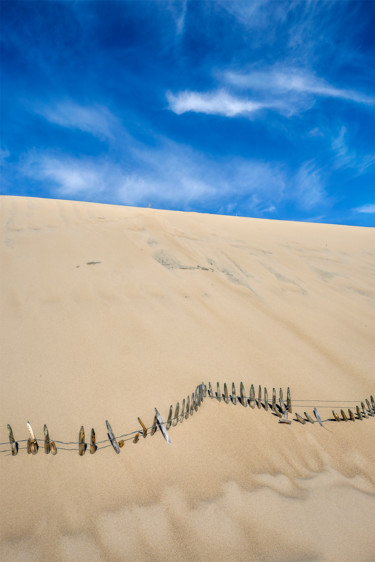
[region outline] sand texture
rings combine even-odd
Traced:
[[[332,421],[332,406],[351,408],[375,394],[375,316],[374,312],[375,230],[365,228],[271,221],[28,198],[1,197],[0,443],[1,487],[1,561],[278,560],[375,560],[375,417],[339,423]],[[151,427],[155,406],[166,421],[170,406],[187,398],[201,382],[238,389],[242,380],[248,397],[253,383],[257,397],[258,387],[291,389],[293,409],[288,426],[269,410],[205,398],[197,412],[168,430],[173,445],[168,446],[159,431],[135,444],[127,440],[118,456],[111,446],[79,456],[77,440],[83,424],[87,443],[94,427],[97,441],[108,445],[105,420],[109,420],[116,436],[142,430],[137,417]],[[46,423],[52,440],[72,442],[54,456],[45,454],[41,440],[38,455],[26,454],[27,420],[40,440]],[[325,425],[296,422],[295,413],[312,415],[317,406]],[[11,425],[20,448],[17,456],[10,456],[7,425]]]

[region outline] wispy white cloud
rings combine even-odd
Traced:
[[[177,94],[176,95],[170,92],[167,93],[167,99],[169,103],[169,108],[175,113],[179,115],[188,112],[192,112],[231,117],[242,115],[248,116],[253,113],[267,106],[265,104],[237,97],[230,94],[223,90],[218,90],[211,92],[203,93],[191,91],[184,91]]]
[[[310,211],[311,209],[316,208],[327,202],[327,199],[322,173],[313,161],[307,161],[300,166],[291,183],[289,195],[290,197],[295,199],[298,204],[302,209]]]
[[[355,208],[354,211],[358,213],[373,214],[375,214],[375,204],[369,204],[365,205]]]
[[[334,134],[331,142],[331,146],[334,156],[333,169],[352,169],[359,175],[363,174],[369,168],[375,164],[375,156],[372,154],[358,154],[357,150],[351,147],[348,138],[348,132],[346,127],[342,126],[338,133]]]
[[[276,68],[263,71],[257,71],[246,73],[241,73],[229,71],[224,74],[224,80],[235,87],[247,90],[268,92],[278,96],[283,96],[292,93],[345,100],[357,103],[370,105],[375,103],[375,99],[362,93],[349,89],[338,88],[330,84],[323,79],[316,76],[308,70],[299,68],[281,69]]]
[[[71,101],[65,101],[53,105],[38,107],[35,111],[50,122],[66,128],[77,129],[90,134],[101,139],[113,139],[120,126],[118,119],[105,107],[98,105],[81,105]]]

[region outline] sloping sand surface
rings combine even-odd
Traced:
[[[242,380],[248,397],[251,386],[291,388],[293,413],[311,413],[316,405],[324,421],[332,419],[332,406],[351,408],[375,394],[374,229],[281,222],[27,198],[1,197],[1,214],[0,443],[8,443],[8,422],[21,446],[17,457],[1,452],[1,560],[375,560],[375,418],[337,423],[283,425],[271,411],[206,398],[197,412],[169,430],[172,446],[167,446],[159,431],[135,444],[128,440],[118,456],[110,446],[80,457],[77,445],[58,446],[58,455],[44,455],[42,440],[37,456],[26,454],[27,420],[41,440],[45,422],[53,440],[77,443],[80,426],[84,425],[87,443],[93,426],[98,441],[107,440],[105,420],[109,420],[117,436],[140,430],[138,416],[150,427],[156,406],[166,421],[170,407],[190,395],[201,382],[239,387]]]

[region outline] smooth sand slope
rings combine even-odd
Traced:
[[[39,438],[46,422],[52,439],[77,442],[80,425],[84,425],[87,439],[93,426],[98,440],[106,439],[106,418],[117,435],[139,429],[137,415],[148,425],[152,424],[155,405],[166,419],[170,405],[183,400],[201,382],[244,384],[248,394],[251,385],[291,389],[294,402],[313,400],[293,409],[302,415],[317,405],[323,419],[332,418],[330,402],[359,401],[375,393],[374,229],[270,221],[37,199],[2,197],[1,202],[1,342],[0,442],[8,441],[7,423],[11,424],[16,440],[27,439],[26,423],[29,419]],[[16,457],[1,453],[1,560],[354,560],[375,560],[375,417],[355,422],[326,422],[324,430],[317,423],[282,425],[272,413],[206,398],[198,412],[169,431],[173,445],[167,446],[159,431],[136,444],[127,441],[119,456],[111,447],[80,457],[77,450],[45,456],[42,446],[35,457],[22,449]]]

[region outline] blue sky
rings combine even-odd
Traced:
[[[374,59],[375,2],[355,0],[222,0],[36,1],[1,0],[1,193],[254,217],[371,226],[375,226],[375,88]]]

